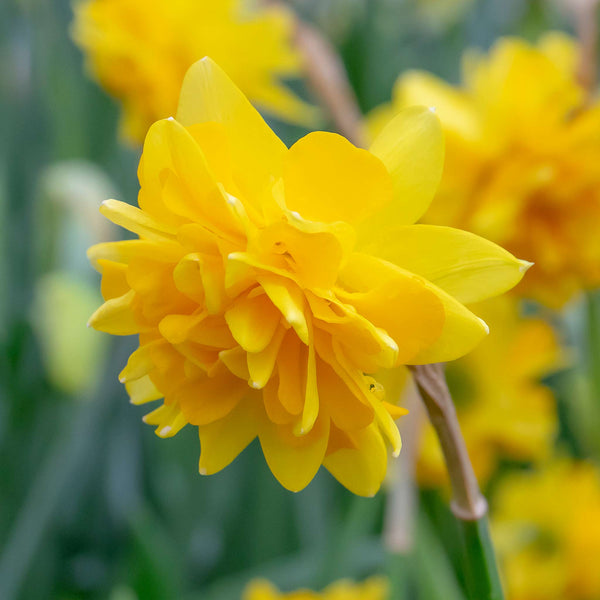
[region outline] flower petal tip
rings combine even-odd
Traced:
[[[165,437],[169,435],[172,429],[171,426],[166,426],[157,431],[157,433],[159,436],[160,437]]]
[[[203,476],[209,475],[207,469],[203,467],[199,467],[199,474]]]
[[[533,262],[523,260],[519,260],[520,264],[519,268],[520,272],[524,273],[528,271],[534,264]]]
[[[490,330],[488,324],[482,319],[478,317],[477,317],[479,321],[484,329],[487,336],[490,332]]]

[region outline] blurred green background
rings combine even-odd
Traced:
[[[72,11],[69,0],[1,0],[0,11],[0,599],[168,599],[237,600],[249,578],[265,575],[285,589],[304,586],[319,588],[343,575],[358,579],[387,568],[381,535],[386,493],[369,500],[354,497],[323,471],[305,491],[293,495],[277,484],[262,459],[256,442],[222,473],[204,479],[197,474],[199,445],[194,428],[186,428],[173,439],[159,441],[141,419],[144,411],[131,405],[116,377],[134,346],[134,339],[114,339],[86,329],[84,322],[100,301],[98,277],[88,265],[84,252],[90,244],[120,234],[98,217],[97,206],[108,196],[136,203],[138,151],[121,145],[117,135],[118,111],[115,103],[85,74],[81,56],[68,35]],[[457,82],[461,55],[466,46],[488,47],[499,35],[518,34],[533,39],[546,28],[568,28],[563,17],[552,3],[511,0],[485,0],[473,3],[406,0],[297,0],[293,5],[304,18],[317,24],[339,49],[364,112],[389,99],[395,77],[405,68],[423,68]],[[452,531],[453,524],[443,499],[429,491],[423,494],[417,546],[411,569],[412,598],[458,600],[463,595]],[[584,335],[587,322],[576,307],[566,319],[571,336]],[[276,130],[289,144],[306,132],[275,122]],[[583,379],[572,374],[553,381],[560,397],[562,387]],[[565,440],[574,419],[563,414]]]

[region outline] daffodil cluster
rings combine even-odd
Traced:
[[[91,247],[89,256],[102,275],[102,292],[106,301],[90,319],[95,328],[117,335],[139,334],[140,345],[120,375],[135,405],[163,398],[161,406],[145,417],[161,437],[170,437],[188,423],[198,427],[201,446],[200,473],[215,473],[227,465],[257,436],[271,471],[286,488],[299,491],[309,483],[322,463],[343,485],[359,495],[374,495],[386,473],[388,445],[396,455],[402,446],[395,419],[405,412],[396,406],[399,390],[385,389],[378,378],[400,366],[452,360],[470,351],[489,332],[486,324],[463,305],[500,293],[516,284],[529,266],[494,244],[467,232],[437,226],[413,224],[429,206],[443,168],[443,139],[438,119],[426,108],[407,108],[388,124],[367,151],[357,148],[338,134],[313,132],[287,149],[235,85],[211,59],[203,59],[191,68],[184,81],[177,118],[159,121],[148,131],[139,168],[139,208],[113,200],[103,203],[103,214],[140,238]]]
[[[319,593],[308,590],[300,590],[289,593],[281,593],[270,582],[263,580],[255,580],[248,585],[242,600],[388,600],[388,585],[384,579],[374,577],[364,582],[359,584],[344,580],[335,582]]]
[[[600,597],[600,479],[600,473],[594,465],[563,458],[547,464],[540,472],[513,473],[504,480],[498,489],[494,504],[493,532],[504,568],[508,600],[591,600]]]
[[[455,87],[425,72],[408,72],[397,80],[392,104],[377,109],[371,117],[371,129],[375,132],[402,107],[417,103],[435,107],[443,125],[447,143],[446,167],[438,196],[424,220],[428,222],[456,226],[479,234],[534,262],[537,266],[517,289],[521,295],[534,298],[553,308],[560,307],[578,291],[597,287],[600,283],[600,169],[600,106],[577,81],[578,47],[564,34],[549,33],[534,47],[523,40],[508,38],[498,41],[487,56],[472,51],[465,55],[462,86]]]
[[[296,77],[302,73],[302,60],[293,45],[294,24],[291,14],[280,7],[259,7],[248,0],[83,0],[75,5],[74,38],[85,53],[89,69],[107,91],[120,100],[123,110],[123,133],[130,141],[141,144],[150,124],[175,113],[180,89],[186,70],[205,55],[213,56],[252,101],[274,115],[284,119],[302,123],[314,122],[316,110],[304,103],[281,82],[281,78]]]
[[[494,472],[502,458],[540,463],[551,455],[557,428],[556,402],[550,389],[541,383],[542,379],[565,364],[566,357],[551,326],[542,319],[521,315],[517,300],[504,296],[478,305],[477,310],[491,327],[491,333],[472,353],[448,365],[446,371],[462,430],[473,466],[480,483],[485,483]],[[446,480],[446,468],[437,437],[432,427],[427,424],[421,439],[418,466],[419,481],[425,486],[436,487]]]

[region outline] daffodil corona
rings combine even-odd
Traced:
[[[517,284],[528,266],[501,248],[472,234],[440,226],[412,225],[426,209],[438,184],[443,162],[443,139],[438,119],[426,108],[407,108],[387,125],[368,151],[357,148],[338,134],[319,132],[309,134],[287,149],[230,79],[211,59],[203,59],[191,67],[184,82],[176,119],[159,120],[148,132],[139,168],[139,208],[110,199],[100,209],[112,221],[138,235],[139,239],[101,244],[91,248],[88,255],[102,274],[102,291],[106,301],[90,319],[95,328],[117,335],[139,334],[140,345],[120,375],[135,405],[163,398],[161,406],[145,417],[161,437],[170,437],[188,423],[198,427],[201,445],[200,472],[207,475],[223,469],[258,435],[268,465],[279,481],[290,490],[304,489],[322,464],[344,485],[357,494],[374,495],[386,472],[388,446],[398,455],[401,443],[395,419],[404,413],[395,404],[399,390],[384,389],[376,377],[401,365],[448,361],[467,353],[488,333],[486,324],[461,304],[497,294]]]
[[[359,584],[344,580],[333,583],[320,593],[307,590],[300,590],[289,593],[281,593],[270,582],[263,580],[255,580],[248,585],[243,596],[243,600],[388,600],[388,582],[382,578],[373,577],[363,583]]]
[[[280,7],[259,8],[248,0],[84,0],[75,5],[74,39],[85,52],[89,69],[106,90],[121,101],[124,114],[123,133],[130,141],[141,143],[150,125],[156,121],[174,114],[183,77],[190,66],[205,55],[214,57],[254,103],[274,115],[294,122],[305,123],[314,122],[315,109],[302,102],[279,79],[283,77],[298,77],[302,70],[301,59],[292,42],[294,24],[290,14]]]
[[[465,57],[462,87],[454,87],[427,73],[409,72],[400,77],[395,87],[393,104],[378,109],[372,114],[371,127],[374,133],[402,107],[417,103],[435,107],[445,132],[447,145],[446,167],[438,196],[424,220],[462,228],[476,233],[535,263],[536,267],[517,290],[521,295],[534,298],[553,308],[559,307],[579,291],[600,286],[600,168],[600,104],[589,96],[577,80],[578,48],[566,35],[551,33],[544,36],[536,47],[511,37],[498,41],[487,57],[470,51]]]

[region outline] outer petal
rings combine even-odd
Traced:
[[[176,230],[172,227],[158,222],[148,214],[138,208],[123,202],[111,199],[103,202],[99,210],[103,215],[114,223],[132,232],[137,234],[142,238],[146,238],[157,241],[171,240],[175,238]]]
[[[385,167],[379,159],[367,151],[353,146],[348,140],[337,134],[325,132],[315,132],[307,135],[293,145],[286,156],[284,168],[285,202],[288,209],[298,212],[306,220],[330,223],[337,221],[355,223],[374,213],[390,202],[392,197],[392,189],[390,177]]]
[[[511,254],[497,245],[469,232],[442,226],[426,225],[415,225],[394,228],[383,232],[365,247],[366,252],[374,254],[407,270],[422,276],[463,303],[474,303],[500,294],[517,285],[531,264],[517,259]]]
[[[141,328],[136,322],[132,308],[133,303],[135,299],[135,292],[131,290],[122,296],[108,300],[98,308],[90,318],[87,325],[97,330],[116,335],[130,335],[139,333]]]
[[[299,436],[294,435],[290,426],[276,425],[267,420],[262,425],[260,435],[260,441],[266,461],[277,480],[287,489],[291,491],[298,491],[307,486],[316,474],[323,461],[327,446],[329,434],[329,419],[321,416],[315,423],[310,432],[305,435]]]
[[[390,314],[395,315],[398,311],[383,310],[382,306],[377,303],[377,296],[367,291],[379,287],[386,291],[387,298],[394,298],[394,283],[397,279],[401,284],[409,277],[437,298],[434,304],[423,295],[423,304],[420,308],[414,297],[409,297],[411,313],[421,322],[428,320],[427,314],[434,316],[438,325],[430,331],[423,325],[415,330],[421,337],[416,340],[420,348],[415,348],[416,353],[399,359],[399,364],[423,364],[453,360],[470,352],[488,333],[487,325],[464,306],[444,291],[418,275],[409,273],[393,264],[371,256],[355,253],[343,274],[343,280],[348,288],[366,292],[356,295],[361,304],[365,305],[362,310],[374,310],[373,317],[368,317],[377,325],[379,319],[390,319],[389,324],[379,326],[393,328],[398,326],[397,322],[390,318]],[[443,311],[441,324],[437,319],[436,303]],[[404,313],[402,318],[409,328],[414,326]],[[398,302],[402,302],[402,295],[397,292]],[[410,339],[411,345],[416,342]]]
[[[444,158],[443,133],[438,119],[429,109],[421,107],[412,107],[403,110],[387,124],[372,144],[370,151],[383,162],[392,177],[394,194],[392,202],[388,203],[385,207],[361,226],[359,236],[361,241],[375,237],[391,225],[407,225],[416,222],[426,211],[437,189],[442,173]]]
[[[236,178],[241,188],[254,199],[271,179],[280,175],[282,162],[286,147],[273,132],[243,94],[223,71],[210,58],[206,57],[192,65],[185,76],[178,106],[177,120],[185,126],[208,122],[220,123],[224,125],[231,143],[232,161],[233,165],[244,165],[243,172],[238,173]]]
[[[204,475],[209,475],[217,472],[229,465],[252,441],[257,436],[260,416],[258,398],[252,397],[244,400],[224,418],[208,425],[198,427],[201,447],[201,451],[199,463],[199,472]]]
[[[349,434],[357,449],[344,448],[336,451],[326,457],[323,464],[338,481],[356,495],[371,497],[377,493],[386,474],[388,457],[386,446],[378,429],[375,425],[371,425],[365,429]]]

